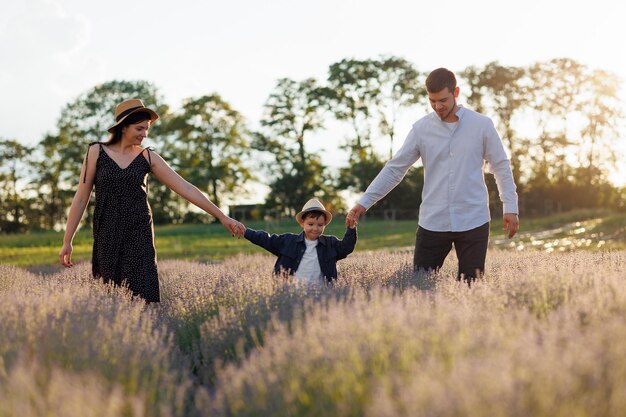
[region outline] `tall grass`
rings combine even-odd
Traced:
[[[626,278],[626,252],[521,253],[494,250],[488,255],[487,276],[470,288],[454,279],[456,268],[453,255],[438,274],[412,274],[410,251],[359,252],[339,263],[340,279],[335,286],[301,285],[271,275],[274,258],[266,255],[239,255],[216,265],[177,261],[160,262],[163,303],[147,306],[123,291],[92,280],[86,265],[50,276],[33,275],[15,267],[0,267],[0,416],[65,415],[337,416],[621,416],[626,408]]]
[[[125,415],[169,415],[175,410],[183,409],[185,392],[192,384],[181,371],[187,367],[185,358],[176,352],[170,331],[157,323],[158,312],[139,301],[133,301],[127,292],[104,285],[89,278],[88,267],[84,266],[50,277],[37,277],[27,273],[18,273],[14,268],[0,267],[0,289],[0,362],[3,387],[7,384],[7,390],[0,390],[0,399],[15,390],[24,391],[12,385],[23,383],[23,379],[30,378],[32,395],[25,396],[48,404],[46,397],[53,397],[52,392],[62,390],[63,384],[101,387],[100,399],[106,404],[110,395],[118,398]],[[0,415],[21,415],[22,406],[18,403],[10,410],[4,410]],[[41,415],[36,412],[42,407],[34,405],[32,415]],[[8,404],[0,401],[0,410]]]

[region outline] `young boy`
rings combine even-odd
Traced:
[[[357,239],[356,226],[347,229],[341,241],[337,237],[323,234],[325,227],[332,221],[332,216],[317,199],[311,199],[304,206],[301,212],[296,215],[296,219],[304,231],[299,234],[287,233],[270,235],[264,231],[247,228],[244,237],[253,243],[264,248],[278,257],[274,269],[275,274],[285,273],[289,275],[294,275],[298,280],[311,283],[322,282],[332,283],[337,277],[336,261],[346,258],[354,250]]]

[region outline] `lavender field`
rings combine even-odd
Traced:
[[[451,257],[438,275],[413,275],[411,251],[358,252],[339,264],[341,278],[335,288],[295,285],[271,276],[273,258],[265,255],[238,255],[218,264],[171,261],[160,262],[163,303],[147,306],[122,291],[91,280],[87,263],[54,275],[36,275],[16,267],[0,266],[0,417],[61,416],[583,416],[623,416],[626,403],[626,251],[580,251],[553,253],[494,249],[487,258],[488,277],[469,288],[455,280],[455,259]]]

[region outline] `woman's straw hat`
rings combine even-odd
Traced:
[[[325,213],[325,225],[328,225],[332,219],[332,214],[328,211],[327,211],[323,205],[319,200],[315,199],[310,199],[303,207],[301,212],[296,215],[296,219],[298,223],[303,224],[302,216],[307,212],[314,211],[319,211]]]
[[[117,105],[114,113],[116,122],[110,127],[106,130],[110,133],[113,133],[113,130],[129,116],[134,113],[141,112],[147,112],[150,116],[150,122],[152,123],[158,119],[159,115],[151,109],[145,107],[142,101],[138,99],[130,99],[124,101]]]

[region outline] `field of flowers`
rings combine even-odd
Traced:
[[[554,252],[493,250],[488,254],[486,278],[470,287],[455,280],[455,260],[452,253],[441,272],[435,275],[412,274],[410,251],[359,252],[339,263],[340,280],[334,288],[297,285],[271,276],[273,257],[265,255],[238,255],[215,265],[173,260],[159,263],[163,303],[146,306],[123,291],[91,280],[87,262],[55,275],[36,275],[14,266],[0,266],[0,417],[60,416],[468,416],[623,416],[626,404],[626,251]]]

